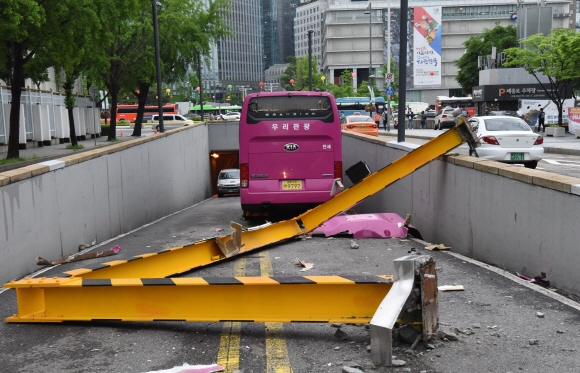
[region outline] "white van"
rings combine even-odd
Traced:
[[[195,123],[193,121],[188,119],[181,115],[177,114],[164,114],[163,117],[163,121],[164,125],[169,124],[173,125],[178,124],[182,124],[185,126]],[[153,121],[152,129],[156,129],[159,130],[158,125],[159,127],[158,121],[159,115],[152,115],[152,123]]]

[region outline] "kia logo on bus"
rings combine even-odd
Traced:
[[[289,143],[284,145],[284,149],[288,151],[294,151],[298,150],[299,146],[297,144],[291,143]]]

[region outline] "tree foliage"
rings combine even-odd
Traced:
[[[280,83],[283,88],[287,90],[309,90],[309,79],[308,56],[297,58],[293,56],[288,56],[289,66],[285,71],[284,75],[280,76]],[[318,64],[317,57],[312,57],[312,89],[315,90],[325,91],[328,87],[326,80],[320,78],[324,75],[318,72],[316,67]],[[289,83],[293,78],[294,84]]]
[[[68,53],[66,46],[74,44],[78,33],[88,33],[97,21],[95,17],[94,5],[92,0],[3,0],[0,6],[0,34],[3,40],[0,44],[0,78],[8,83],[11,87],[10,131],[7,158],[19,158],[20,110],[21,96],[25,80],[29,78],[36,82],[45,81],[48,77],[47,72],[48,68],[57,64],[57,60],[64,54]]]
[[[460,85],[464,94],[471,94],[473,87],[479,85],[479,76],[478,57],[490,55],[492,51],[492,46],[496,46],[498,53],[509,48],[516,47],[516,27],[512,25],[505,26],[500,26],[498,21],[493,29],[485,29],[481,35],[471,36],[468,40],[464,42],[465,52],[455,63],[459,70],[456,79]]]
[[[539,34],[534,35],[523,41],[523,48],[511,48],[506,50],[506,61],[505,66],[521,66],[529,73],[533,75],[558,109],[558,124],[562,125],[563,104],[567,94],[571,89],[575,82],[580,79],[580,35],[571,29],[556,29],[546,36]],[[548,83],[543,83],[540,78],[541,74],[548,78]]]

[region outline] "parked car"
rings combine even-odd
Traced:
[[[201,115],[196,113],[188,113],[183,115],[184,118],[195,121],[201,121]]]
[[[445,127],[451,128],[455,126],[455,119],[452,113],[453,113],[454,108],[447,107],[447,108],[442,109],[439,113],[439,114],[434,117],[435,124],[434,125],[434,129],[442,130],[444,126]]]
[[[353,132],[365,134],[373,136],[378,136],[378,127],[375,122],[372,118],[366,115],[356,114],[347,116],[341,119],[341,129]]]
[[[239,121],[240,119],[240,113],[238,112],[227,112],[224,114],[218,114],[217,117],[218,120],[235,121]]]
[[[240,169],[224,169],[219,173],[217,182],[218,198],[224,196],[224,194],[240,194]]]
[[[470,123],[476,132],[480,142],[480,146],[476,148],[477,155],[481,158],[493,160],[506,163],[521,164],[528,168],[536,168],[538,163],[542,158],[544,153],[543,142],[543,137],[533,132],[527,123],[520,118],[509,116],[482,116],[469,119]],[[474,151],[470,150],[470,155],[474,155]]]
[[[185,126],[195,123],[192,120],[188,119],[181,115],[177,114],[164,114],[163,117],[163,121],[164,125],[170,125],[181,124]],[[156,129],[159,130],[159,126],[158,121],[159,115],[154,114],[151,121],[153,122],[152,129]]]
[[[500,111],[492,111],[488,113],[488,116],[510,116],[519,117],[519,116],[516,111],[506,110],[502,110]]]

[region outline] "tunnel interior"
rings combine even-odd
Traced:
[[[220,171],[224,169],[235,168],[239,168],[239,150],[220,150],[218,151],[210,151],[210,162],[212,194],[217,194],[217,178]]]

